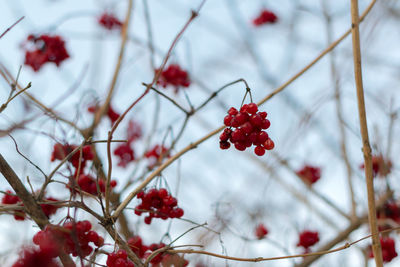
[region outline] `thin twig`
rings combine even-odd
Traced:
[[[16,25],[26,17],[24,16],[23,16],[19,19],[9,27],[0,35],[0,39],[9,31]]]

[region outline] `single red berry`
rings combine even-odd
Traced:
[[[257,225],[257,226],[255,230],[255,234],[258,239],[261,239],[265,237],[268,233],[268,231],[264,224],[261,224]]]
[[[240,113],[247,113],[248,104],[247,106],[247,104],[243,104],[241,108],[240,109]]]
[[[220,148],[226,150],[224,149],[229,149],[231,145],[230,144],[229,142],[224,141],[220,141]]]
[[[228,110],[228,114],[232,116],[233,116],[237,114],[238,114],[238,110],[233,107],[232,107]]]
[[[259,146],[257,146],[254,150],[255,154],[259,156],[263,156],[265,153],[265,149],[263,147]]]
[[[247,107],[247,112],[251,114],[256,114],[258,110],[258,108],[257,104],[253,103],[249,103]]]
[[[232,121],[232,116],[228,115],[224,117],[224,122],[225,126],[229,127],[230,125],[231,127]]]
[[[263,119],[262,123],[261,124],[261,128],[264,129],[264,130],[269,128],[271,124],[269,120],[267,119]]]
[[[268,139],[264,144],[264,148],[267,150],[272,150],[274,147],[274,142],[270,139]]]
[[[246,150],[246,146],[245,144],[240,142],[236,142],[235,144],[235,148],[240,151],[242,151]]]
[[[267,112],[260,112],[258,113],[264,120],[267,116]]]
[[[269,10],[265,9],[263,9],[259,15],[258,17],[253,20],[253,25],[257,27],[266,24],[272,24],[276,22],[278,18],[277,17],[274,13]]]

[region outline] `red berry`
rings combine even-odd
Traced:
[[[257,127],[261,127],[263,122],[263,120],[261,116],[257,114],[256,115],[252,115],[250,118],[250,121],[253,126]]]
[[[261,128],[264,129],[264,130],[269,128],[271,123],[270,122],[268,119],[264,119],[261,124]]]
[[[264,120],[267,116],[267,112],[260,112],[258,113]]]
[[[270,139],[268,139],[264,144],[264,148],[267,150],[272,150],[274,147],[274,142]]]
[[[238,110],[233,107],[232,107],[228,110],[228,114],[232,116],[233,116],[237,114],[238,114]]]
[[[265,149],[263,147],[259,146],[257,146],[254,150],[255,154],[259,156],[263,156],[265,153]]]
[[[251,114],[256,114],[258,110],[258,108],[257,104],[253,103],[249,103],[247,107],[247,112]]]
[[[256,228],[255,233],[258,239],[261,239],[265,237],[268,233],[268,231],[264,224],[258,224]]]
[[[235,144],[235,148],[240,151],[242,151],[246,150],[246,145],[244,143],[236,142]]]
[[[265,143],[269,138],[268,134],[264,131],[260,131],[258,135],[257,136],[257,142],[261,144]]]
[[[225,126],[229,126],[228,127],[232,125],[232,118],[233,120],[232,116],[228,115],[224,117],[224,122]]]
[[[242,113],[246,113],[247,112],[247,108],[248,106],[249,105],[245,104],[240,108],[240,112]]]
[[[252,130],[253,132],[253,127],[251,123],[249,122],[247,122],[243,124],[241,128],[244,132],[244,133],[249,134],[251,134]]]
[[[225,141],[224,143],[224,141],[220,141],[220,148],[226,150],[224,149],[229,149],[231,145],[230,144],[230,143]]]

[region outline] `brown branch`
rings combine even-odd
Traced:
[[[371,149],[369,141],[365,105],[362,77],[360,42],[358,0],[351,0],[352,35],[353,55],[355,80],[360,124],[363,146],[363,152],[364,160],[368,202],[368,214],[370,229],[372,236],[372,245],[376,266],[381,267],[383,266],[382,254],[379,235],[378,234],[378,229],[376,217],[375,196],[373,181],[372,158],[371,153]]]
[[[0,171],[4,177],[24,204],[25,210],[40,228],[43,229],[49,222],[47,217],[32,195],[28,192],[23,184],[20,179],[0,153]],[[71,266],[73,262],[71,258],[67,254],[63,253],[59,256],[64,266]]]

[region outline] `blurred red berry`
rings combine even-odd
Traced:
[[[319,167],[315,167],[310,165],[306,165],[296,172],[299,177],[305,182],[310,185],[313,184],[319,180],[321,176],[321,170]]]
[[[318,242],[319,242],[319,233],[315,231],[304,230],[304,231],[300,233],[299,238],[299,240],[297,246],[300,247],[300,246],[303,247],[308,251],[310,247],[314,245]]]
[[[108,30],[121,29],[123,24],[116,16],[110,13],[103,13],[98,19],[98,23],[104,28]]]
[[[266,24],[271,24],[276,23],[277,19],[278,19],[276,15],[271,11],[266,9],[263,9],[259,15],[259,16],[254,19],[253,21],[253,25],[258,27],[259,26]]]
[[[268,234],[268,230],[265,226],[264,224],[261,224],[257,225],[257,226],[255,230],[255,234],[258,239],[262,239],[263,238]]]

